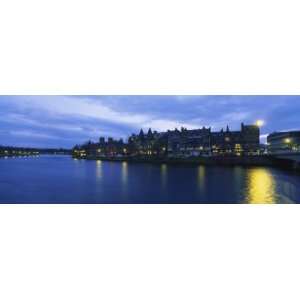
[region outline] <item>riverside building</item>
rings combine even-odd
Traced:
[[[283,132],[275,132],[271,134],[267,137],[268,148],[268,152],[271,154],[290,152],[300,152],[300,131],[287,131]]]
[[[196,156],[217,155],[215,156],[235,155],[239,156],[244,155],[254,155],[259,154],[259,142],[260,130],[257,125],[244,125],[242,122],[240,131],[231,131],[227,125],[226,130],[222,130],[218,132],[212,132],[210,128],[205,128],[194,130],[188,130],[182,127],[181,131],[177,130],[168,133],[168,154],[172,156]]]
[[[170,130],[163,132],[152,131],[150,128],[146,134],[141,128],[139,134],[132,134],[128,139],[128,143],[122,140],[115,140],[110,137],[107,141],[102,136],[97,143],[89,142],[81,146],[76,146],[73,151],[75,155],[83,158],[88,156],[97,157],[122,157],[126,156],[169,157],[186,157],[209,156],[241,156],[256,155],[260,153],[260,130],[258,125],[244,125],[242,122],[240,131],[231,131],[228,125],[224,131],[214,132],[209,128],[204,127],[196,130],[189,130],[185,128]]]

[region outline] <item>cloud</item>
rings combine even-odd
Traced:
[[[68,117],[73,116],[79,116],[83,117],[96,118],[102,120],[106,120],[112,122],[118,122],[128,124],[133,124],[142,123],[146,121],[151,117],[144,114],[131,114],[124,112],[122,113],[114,110],[100,102],[92,99],[79,97],[78,98],[69,96],[45,96],[41,97],[35,96],[29,97],[21,97],[16,99],[15,103],[20,107],[26,109],[33,109],[42,111],[46,112],[51,115],[59,115]]]
[[[199,128],[199,126],[191,124],[192,123],[184,123],[179,121],[167,120],[159,119],[155,119],[145,123],[144,126],[142,126],[144,129],[151,128],[158,131],[163,131],[172,130],[176,128],[178,128],[178,129],[182,127],[189,129],[194,129]]]
[[[0,144],[31,144],[43,146],[60,146],[71,147],[75,144],[84,142],[89,139],[95,140],[102,136],[110,136],[118,138],[125,138],[143,128],[147,130],[150,126],[153,130],[164,131],[171,129],[185,127],[192,129],[205,126],[217,131],[228,124],[232,130],[240,130],[240,123],[253,124],[258,118],[267,121],[261,132],[263,140],[267,133],[288,128],[299,129],[300,96],[181,96],[0,96]]]
[[[49,134],[42,133],[38,133],[30,130],[14,130],[9,132],[11,135],[18,136],[34,138],[51,139],[56,139],[57,137],[49,135]]]

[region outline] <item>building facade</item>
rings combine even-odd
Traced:
[[[254,125],[244,125],[242,122],[240,131],[231,131],[227,125],[226,130],[222,130],[218,132],[212,132],[210,128],[205,128],[194,130],[188,130],[184,128],[180,130],[170,131],[168,133],[168,154],[171,156],[182,156],[231,155],[254,155],[259,154],[260,130],[258,126]]]
[[[132,134],[128,139],[128,143],[122,140],[115,140],[109,137],[107,141],[102,136],[97,143],[89,142],[81,146],[76,146],[73,151],[77,156],[82,157],[90,156],[95,157],[141,156],[172,157],[183,157],[235,155],[239,156],[244,155],[254,155],[259,154],[260,144],[260,131],[258,126],[254,125],[247,125],[241,124],[241,131],[231,131],[227,125],[226,130],[222,130],[218,132],[214,132],[209,128],[204,127],[199,129],[191,130],[184,128],[161,132],[153,131],[150,129],[146,133],[141,129],[138,134]]]
[[[279,153],[292,152],[300,152],[300,131],[287,131],[285,132],[275,132],[271,134],[267,137],[268,148],[268,152],[271,154]]]
[[[115,140],[112,138],[108,138],[106,141],[104,137],[100,137],[99,142],[95,143],[94,143],[90,141],[82,145],[76,145],[73,150],[73,155],[77,157],[83,158],[92,157],[112,157],[125,156],[129,154],[129,145],[122,140],[123,139]]]
[[[150,156],[165,156],[167,152],[167,137],[165,133],[159,133],[156,131],[152,132],[151,127],[145,135],[144,131],[142,129],[138,135],[133,134],[129,137],[128,142],[129,149],[131,154],[133,155]]]

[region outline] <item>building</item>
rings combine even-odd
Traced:
[[[129,148],[127,143],[124,143],[123,139],[115,140],[113,138],[109,137],[106,142],[105,137],[100,137],[99,141],[98,143],[94,143],[90,141],[84,144],[79,146],[79,145],[75,146],[73,150],[73,155],[77,157],[85,158],[92,157],[111,157],[126,156],[130,153]]]
[[[146,134],[145,134],[143,130],[141,129],[139,134],[137,135],[133,134],[129,137],[128,142],[129,150],[132,155],[151,156],[164,156],[167,152],[167,137],[165,133],[159,133],[156,131],[152,132],[151,127]]]
[[[272,154],[273,153],[294,152],[300,152],[300,131],[287,131],[285,132],[275,132],[271,134],[267,137],[268,148],[268,152]]]
[[[122,140],[116,140],[110,138],[106,141],[104,137],[100,138],[98,143],[89,142],[83,145],[74,148],[74,154],[81,157],[91,156],[96,157],[134,156],[179,157],[205,156],[244,155],[255,155],[260,153],[260,128],[256,125],[244,125],[242,122],[240,131],[231,131],[227,125],[226,130],[222,130],[218,132],[212,132],[211,128],[204,127],[199,129],[189,130],[185,128],[170,130],[163,132],[152,131],[151,127],[146,134],[142,128],[138,134],[132,134],[128,139],[127,144]]]
[[[242,155],[255,155],[259,154],[260,146],[260,130],[259,126],[255,125],[244,125],[242,122],[240,131],[231,131],[228,126],[224,132],[223,128],[220,132],[213,132],[211,141],[212,153],[219,155],[229,155],[234,154],[239,156]]]
[[[176,129],[172,131],[168,131],[166,134],[166,138],[168,142],[168,156],[174,156],[172,157],[181,156],[196,156],[208,154],[211,152],[211,128],[207,128],[203,127],[202,129],[190,130],[185,129],[187,128],[181,128],[181,130]]]
[[[190,130],[183,128],[180,131],[176,129],[168,132],[168,154],[171,156],[177,156],[222,155],[252,155],[259,154],[260,144],[259,146],[260,138],[260,130],[258,126],[254,125],[244,125],[242,122],[240,131],[231,131],[227,125],[226,130],[222,130],[218,132],[212,132],[210,128],[203,127],[202,129]]]

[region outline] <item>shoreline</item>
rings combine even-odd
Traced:
[[[72,155],[72,157],[76,159],[93,160],[97,160],[115,162],[141,163],[158,164],[181,165],[196,165],[219,166],[236,166],[249,167],[253,166],[258,167],[273,167],[283,169],[293,170],[300,171],[299,163],[295,165],[292,161],[284,159],[278,159],[271,156],[255,156],[233,157],[205,157],[183,158],[162,158],[133,157],[107,157],[93,156],[81,157]]]
[[[300,163],[296,163],[290,160],[286,159],[279,159],[274,157],[270,155],[256,156],[242,156],[240,157],[236,156],[220,157],[222,156],[208,157],[178,158],[158,157],[132,157],[128,156],[120,157],[89,156],[83,157],[75,155],[70,155],[71,158],[82,160],[91,160],[96,161],[98,160],[112,162],[144,163],[151,164],[185,165],[187,166],[196,165],[235,167],[233,166],[250,167],[271,167],[275,168],[295,171],[300,172]],[[37,157],[44,154],[17,154],[13,155],[7,154],[9,155],[0,155],[0,159],[16,158],[21,157]]]

